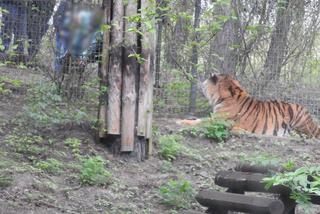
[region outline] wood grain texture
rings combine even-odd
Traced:
[[[123,59],[122,93],[122,106],[121,129],[121,152],[130,152],[134,151],[135,134],[136,126],[137,90],[136,80],[138,73],[138,63],[136,58],[131,56],[137,54],[137,34],[130,29],[136,28],[138,24],[131,22],[126,18],[125,21],[124,45],[125,47]],[[125,5],[125,16],[130,17],[137,15],[138,6],[137,1],[133,0],[128,0],[127,5]]]
[[[108,88],[108,103],[107,116],[108,120],[107,123],[108,134],[120,134],[121,106],[121,101],[122,79],[122,58],[123,50],[122,46],[123,40],[123,32],[124,22],[123,18],[124,14],[124,8],[123,1],[114,1],[113,6],[113,12],[111,32],[111,41],[110,60],[108,82],[109,87]]]
[[[100,99],[99,106],[99,111],[98,115],[100,127],[99,128],[99,137],[102,138],[106,136],[107,128],[107,111],[108,107],[107,106],[108,104],[107,99],[108,101],[108,96],[107,92],[108,91],[102,90],[108,86],[108,78],[109,56],[110,35],[110,31],[108,29],[104,34],[103,39],[103,43],[102,56],[100,64],[99,63],[100,69],[99,75],[100,79],[100,91],[104,91],[100,96],[99,101]],[[106,24],[110,24],[111,16],[111,0],[104,0],[103,4],[104,8],[104,23]]]

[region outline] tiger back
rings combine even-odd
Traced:
[[[311,138],[314,137],[320,139],[320,128],[314,121],[306,108],[300,105],[276,100],[261,101],[249,95],[243,87],[232,76],[224,74],[213,74],[210,78],[203,82],[201,86],[204,94],[212,105],[213,107],[213,112],[225,115],[229,119],[234,121],[233,130],[243,130],[257,134],[261,134],[277,136],[286,136],[292,129],[299,133],[304,134]]]

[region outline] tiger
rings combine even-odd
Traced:
[[[231,130],[236,132],[243,131],[249,132],[260,135],[279,136],[288,136],[292,130],[299,134],[303,134],[310,138],[315,138],[320,139],[320,127],[315,122],[306,108],[300,105],[277,100],[269,100],[263,101],[249,95],[249,93],[242,87],[238,81],[228,74],[211,74],[213,75],[200,84],[204,95],[209,101],[213,108],[213,112],[226,117],[225,118],[234,122]]]

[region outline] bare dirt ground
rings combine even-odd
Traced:
[[[154,155],[148,160],[144,162],[129,161],[111,155],[104,144],[95,143],[94,132],[87,121],[77,124],[70,123],[66,124],[39,128],[30,123],[22,118],[25,111],[26,99],[31,82],[40,81],[39,74],[29,71],[14,71],[2,69],[0,75],[5,75],[23,80],[23,84],[8,94],[0,94],[0,176],[8,178],[8,183],[0,181],[0,213],[8,214],[19,213],[34,214],[51,213],[147,213],[177,213],[173,208],[163,205],[159,196],[158,188],[172,179],[181,178],[189,180],[195,189],[221,189],[214,185],[214,177],[217,171],[234,167],[237,162],[243,159],[261,155],[272,157],[277,157],[283,162],[293,160],[298,167],[310,164],[316,165],[320,163],[320,152],[318,143],[301,139],[271,138],[244,135],[231,137],[227,142],[219,144],[200,137],[192,137],[187,133],[182,131],[185,127],[176,124],[176,119],[170,118],[156,118],[154,122],[154,129],[156,130]],[[78,178],[78,169],[79,161],[75,158],[73,152],[62,142],[71,137],[78,138],[82,142],[79,154],[83,156],[92,155],[101,155],[107,162],[107,170],[112,173],[112,182],[106,186],[91,186],[81,185]],[[183,136],[182,144],[193,152],[193,156],[180,156],[169,165],[157,154],[157,137],[165,134],[178,134]],[[22,151],[8,143],[9,136],[17,136],[13,139],[23,139],[24,136],[40,136],[41,140]],[[54,158],[62,163],[61,169],[55,173],[46,173],[35,168],[37,161]],[[191,206],[197,210],[205,210],[195,202]],[[310,213],[317,214],[319,207],[314,207]],[[90,114],[96,115],[93,109]],[[30,82],[30,76],[35,78]],[[297,213],[303,214],[304,210]]]

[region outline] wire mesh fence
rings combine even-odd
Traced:
[[[198,46],[199,63],[197,67],[199,79],[203,79],[213,72],[232,73],[248,91],[251,95],[261,99],[279,99],[289,102],[298,103],[307,107],[313,115],[320,117],[320,57],[318,53],[320,22],[319,17],[320,5],[317,0],[305,1],[291,0],[289,4],[279,5],[274,1],[232,0],[229,6],[233,9],[232,13],[236,18],[226,19],[214,36],[202,32],[200,40],[206,42]],[[57,81],[61,89],[69,92],[68,97],[79,97],[83,92],[77,87],[85,82],[87,77],[94,73],[96,77],[102,51],[103,28],[101,30],[103,0],[0,0],[0,66],[15,66],[21,68],[40,68],[53,80]],[[164,40],[160,45],[163,49],[161,57],[161,72],[157,75],[154,100],[154,111],[156,115],[185,115],[190,113],[191,82],[189,76],[191,65],[189,56],[192,55],[192,33],[189,29],[185,32],[181,26],[189,23],[190,19],[183,19],[187,13],[193,13],[191,2],[181,1],[183,8],[178,5],[179,1],[172,1],[172,8],[183,10],[183,15],[165,27],[162,36]],[[201,16],[200,28],[215,22],[216,16],[203,17],[209,12],[220,13],[226,17],[231,10],[222,7],[213,8],[208,6],[211,1],[203,0],[201,6]],[[212,109],[198,89],[197,93],[195,115],[207,115]]]
[[[97,71],[98,64],[102,50],[102,38],[103,34],[100,29],[102,24],[102,1],[77,0],[0,0],[1,15],[0,46],[1,66],[14,66],[22,69],[26,68],[31,69],[39,68],[43,71],[54,81],[58,84],[60,90],[66,92],[68,97],[80,97],[82,92],[79,87],[84,83],[86,78],[89,74]]]

